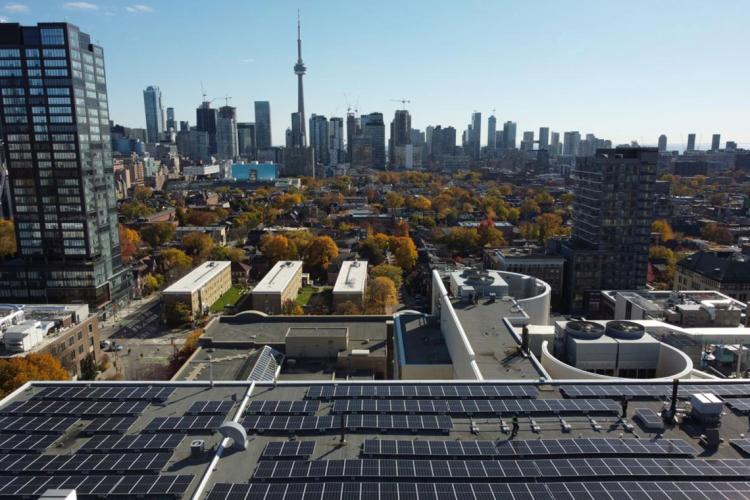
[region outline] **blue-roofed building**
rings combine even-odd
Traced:
[[[278,178],[279,172],[279,166],[271,162],[252,162],[250,163],[237,163],[232,165],[232,176],[235,180],[240,181],[273,182]]]

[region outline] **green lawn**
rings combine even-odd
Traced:
[[[310,299],[314,294],[318,292],[317,287],[311,286],[306,286],[301,288],[296,299],[296,303],[301,306],[307,305]]]
[[[237,302],[241,295],[241,292],[239,288],[233,285],[228,291],[224,294],[211,306],[210,310],[214,313],[218,313],[223,312],[225,305],[233,305]]]

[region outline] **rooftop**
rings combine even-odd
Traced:
[[[162,292],[164,294],[176,294],[193,293],[197,291],[231,265],[231,261],[207,261],[196,268]]]
[[[750,282],[750,258],[740,252],[732,251],[700,251],[684,258],[677,263],[677,267],[682,267],[696,272],[711,279],[724,283],[746,283]]]
[[[280,293],[287,287],[294,276],[298,272],[302,269],[303,261],[278,261],[274,266],[253,289],[253,293]]]
[[[368,261],[343,261],[333,289],[333,294],[360,293],[364,293],[365,286],[367,278]]]
[[[416,491],[441,491],[439,498],[492,498],[495,490],[510,498],[602,498],[600,492],[639,492],[630,497],[664,499],[666,491],[676,498],[748,498],[748,470],[742,445],[746,445],[747,418],[741,402],[750,396],[750,380],[681,384],[676,409],[679,423],[664,421],[657,415],[668,403],[671,385],[632,383],[537,384],[500,380],[488,382],[373,383],[357,382],[329,384],[285,383],[134,383],[31,383],[0,402],[4,429],[25,428],[23,432],[0,435],[0,468],[7,477],[0,484],[0,496],[39,496],[49,488],[76,488],[79,498],[134,496],[145,498],[250,498],[250,488],[261,497],[267,492],[278,493],[272,498],[322,498],[325,491],[337,498],[386,498],[388,492],[401,491],[401,497],[422,498]],[[722,398],[717,447],[705,446],[701,438],[710,426],[691,414],[690,393],[713,393]],[[234,439],[223,440],[218,428],[226,421],[234,421],[248,432],[244,450],[234,446]],[[511,437],[513,415],[518,415],[518,435]],[[620,420],[622,398],[629,397],[625,418]],[[681,489],[704,495],[679,495]],[[204,441],[191,452],[193,440]]]

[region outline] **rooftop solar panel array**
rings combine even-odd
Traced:
[[[310,386],[305,397],[309,399],[356,399],[360,398],[429,399],[501,399],[536,398],[538,394],[537,388],[530,385],[469,384],[413,385],[389,384],[347,385],[320,385]]]
[[[53,434],[0,434],[0,453],[7,453],[11,452],[22,453],[40,453],[44,451],[60,437]]]
[[[221,400],[217,401],[195,401],[185,413],[187,415],[225,415],[230,411],[234,404],[234,402],[230,400]]]
[[[571,479],[593,480],[604,477],[616,479],[635,480],[641,479],[652,480],[657,476],[664,479],[739,480],[750,479],[750,461],[739,459],[712,460],[673,458],[581,458],[577,459],[492,460],[433,460],[367,459],[298,461],[262,461],[258,463],[253,479],[261,481],[290,481],[314,478],[333,480],[351,480],[355,478],[387,478],[395,480],[459,481],[496,480],[511,481],[535,478],[541,480],[554,480]]]
[[[308,459],[314,451],[316,442],[312,441],[289,441],[287,442],[275,441],[267,444],[262,453],[261,459],[275,460],[280,459]]]
[[[310,400],[289,400],[285,401],[263,400],[252,400],[249,404],[246,410],[247,415],[261,414],[278,416],[279,415],[313,415],[318,411],[320,404],[318,401]]]
[[[268,346],[264,346],[255,363],[247,380],[264,381],[273,381],[275,378],[278,365],[277,356],[282,356],[279,352]]]
[[[134,424],[138,417],[103,417],[94,419],[88,426],[84,428],[82,432],[84,435],[103,434],[124,434]]]
[[[733,439],[729,441],[732,446],[741,452],[744,456],[750,456],[750,439],[745,438],[743,439]]]
[[[673,388],[671,384],[628,384],[602,385],[591,384],[587,385],[560,385],[560,393],[569,398],[610,398],[619,399],[626,397],[637,399],[658,399],[671,398]],[[687,399],[693,394],[700,393],[709,393],[726,398],[733,398],[750,397],[750,384],[744,383],[726,384],[680,384],[678,388],[678,398]]]
[[[56,416],[60,415],[83,416],[92,416],[107,415],[111,416],[122,415],[139,415],[145,410],[149,403],[144,401],[104,402],[84,400],[74,401],[42,400],[28,400],[19,402],[14,402],[0,410],[0,414],[11,415],[25,415],[32,416],[41,415]]]
[[[448,433],[452,427],[451,417],[443,416],[417,415],[344,415],[344,428],[351,432],[365,431],[378,432],[401,431],[428,433]],[[243,425],[247,430],[261,432],[268,431],[288,433],[309,432],[339,432],[342,426],[342,421],[340,416],[327,415],[329,416],[280,417],[262,416],[249,416],[244,418]]]
[[[4,417],[0,417],[0,429],[4,433],[11,433],[62,434],[79,419],[72,417],[43,417],[21,416],[8,416]]]
[[[682,439],[663,439],[655,441],[636,439],[596,438],[579,438],[577,439],[557,439],[490,441],[413,440],[365,440],[362,449],[362,455],[368,457],[399,457],[440,458],[444,457],[467,458],[524,458],[531,457],[604,456],[660,456],[689,457],[694,456],[695,450]]]
[[[224,420],[223,416],[185,416],[183,417],[156,417],[147,425],[143,432],[145,433],[164,432],[177,433],[175,432],[196,433],[212,433],[221,426]]]
[[[365,482],[315,482],[282,484],[266,483],[237,484],[221,483],[215,484],[208,495],[206,500],[272,500],[299,499],[312,500],[335,499],[358,500],[386,498],[391,499],[422,500],[486,500],[490,499],[525,500],[609,500],[632,499],[646,500],[685,499],[704,500],[750,498],[750,482],[725,482],[653,481],[623,482],[605,482],[505,483]]]
[[[123,453],[121,454],[93,454],[49,455],[11,454],[0,455],[0,474],[64,474],[68,475],[111,472],[122,473],[154,473],[159,471],[166,465],[172,453]]]
[[[750,413],[750,398],[733,398],[726,400],[726,404],[733,410],[739,413],[745,414]]]
[[[104,475],[66,476],[62,475],[52,476],[30,476],[0,477],[0,497],[38,497],[50,489],[76,490],[77,498],[86,497],[113,498],[119,497],[160,498],[168,497],[179,498],[184,496],[193,479],[193,475],[178,475],[174,476],[164,475],[155,476],[121,475],[111,475]]]
[[[581,414],[618,414],[621,410],[620,404],[612,400],[602,399],[580,400],[529,399],[507,400],[399,400],[393,399],[387,400],[365,399],[344,399],[333,401],[332,413],[397,413],[420,414],[449,414],[459,416],[488,415]]]
[[[164,401],[176,390],[172,387],[128,386],[94,386],[66,385],[64,386],[56,386],[46,387],[33,397],[33,399],[81,400],[134,400],[157,401]]]
[[[109,435],[95,436],[90,439],[79,449],[78,453],[99,453],[122,452],[142,452],[165,451],[173,451],[181,443],[185,436],[182,434],[146,434],[137,436],[127,435],[123,436],[117,435]]]

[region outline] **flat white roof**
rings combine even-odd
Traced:
[[[300,272],[303,264],[303,261],[278,261],[274,266],[253,289],[252,293],[280,293],[286,289],[295,275]]]
[[[183,294],[186,293],[194,293],[232,264],[230,261],[207,261],[199,266],[182,278],[163,291],[164,294],[177,293]]]
[[[368,261],[343,261],[333,290],[333,294],[342,293],[364,293],[367,276]]]

